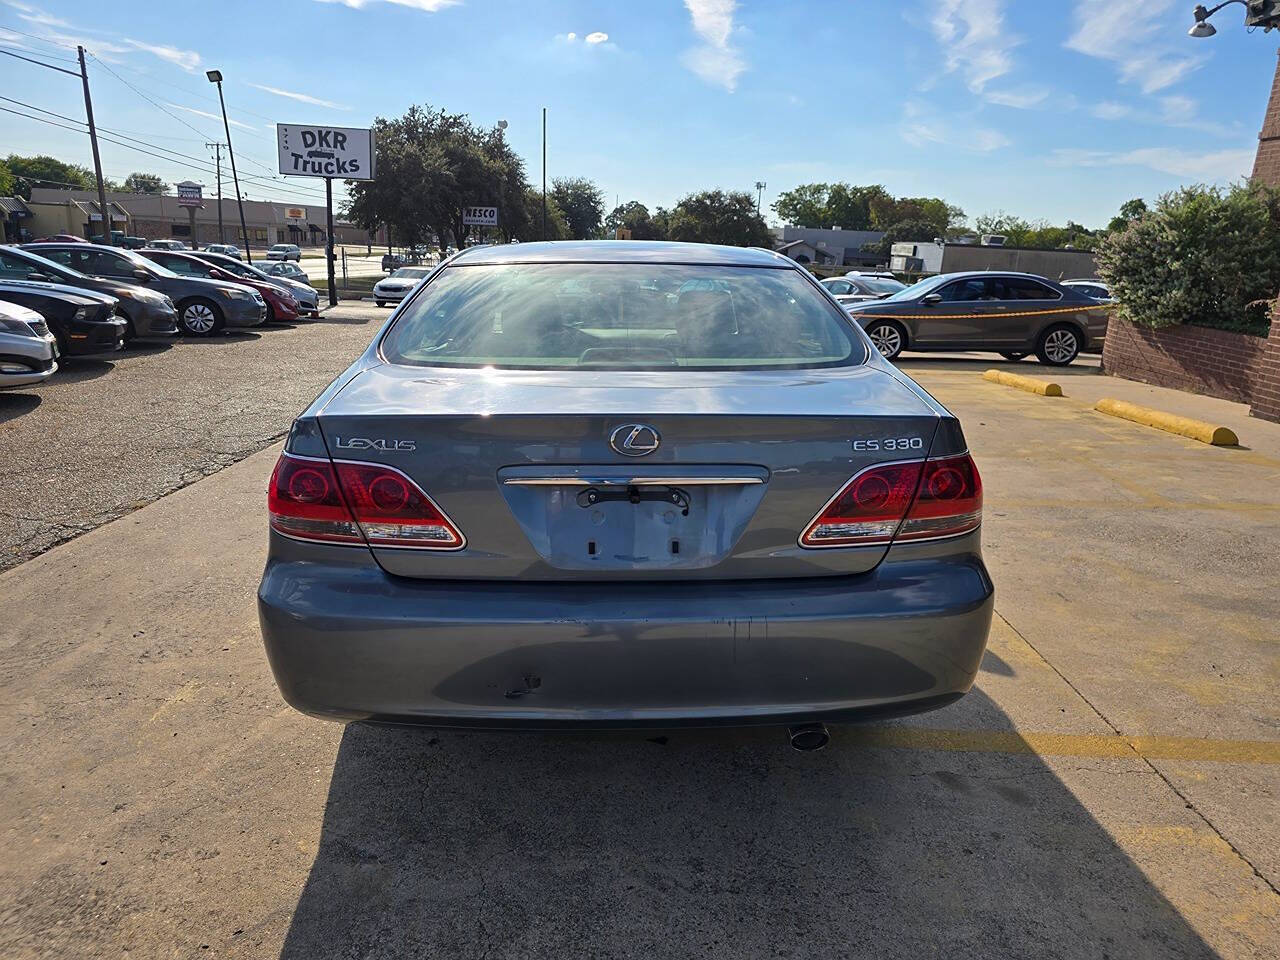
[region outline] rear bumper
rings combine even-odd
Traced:
[[[766,581],[644,583],[428,581],[391,577],[369,561],[320,563],[280,558],[269,560],[259,591],[259,616],[268,657],[283,697],[300,711],[335,720],[377,720],[447,726],[526,727],[614,727],[789,723],[813,720],[837,721],[930,709],[960,697],[973,683],[986,642],[993,606],[993,587],[978,555],[883,563],[873,572],[858,576]]]

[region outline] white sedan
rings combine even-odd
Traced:
[[[428,267],[402,267],[397,269],[386,278],[378,282],[373,288],[373,298],[379,307],[384,306],[389,302],[398,303],[410,294],[422,280],[430,274],[434,268]]]

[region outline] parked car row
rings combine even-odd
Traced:
[[[1099,349],[1106,333],[1110,296],[1104,284],[1095,280],[1057,282],[1026,273],[969,272],[936,275],[876,298],[854,294],[840,295],[832,288],[835,281],[856,279],[854,275],[822,282],[864,329],[885,358],[894,359],[903,351],[994,351],[1015,362],[1033,353],[1044,364],[1056,366],[1068,365],[1084,350]]]
[[[0,245],[0,388],[36,384],[55,373],[59,356],[107,354],[119,350],[127,339],[169,338],[177,335],[208,336],[228,328],[241,328],[318,316],[318,291],[291,276],[273,276],[224,253],[147,247],[139,250],[69,240],[36,242],[20,246]]]

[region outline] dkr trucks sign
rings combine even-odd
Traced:
[[[374,180],[374,138],[371,130],[362,128],[347,128],[307,125],[277,124],[279,171],[283,175],[358,180]]]

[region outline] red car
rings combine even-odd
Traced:
[[[226,271],[214,264],[188,253],[146,248],[136,252],[180,275],[231,282],[250,287],[260,293],[267,305],[267,322],[291,322],[299,319],[301,315],[298,301],[291,295],[273,284],[252,280]]]

